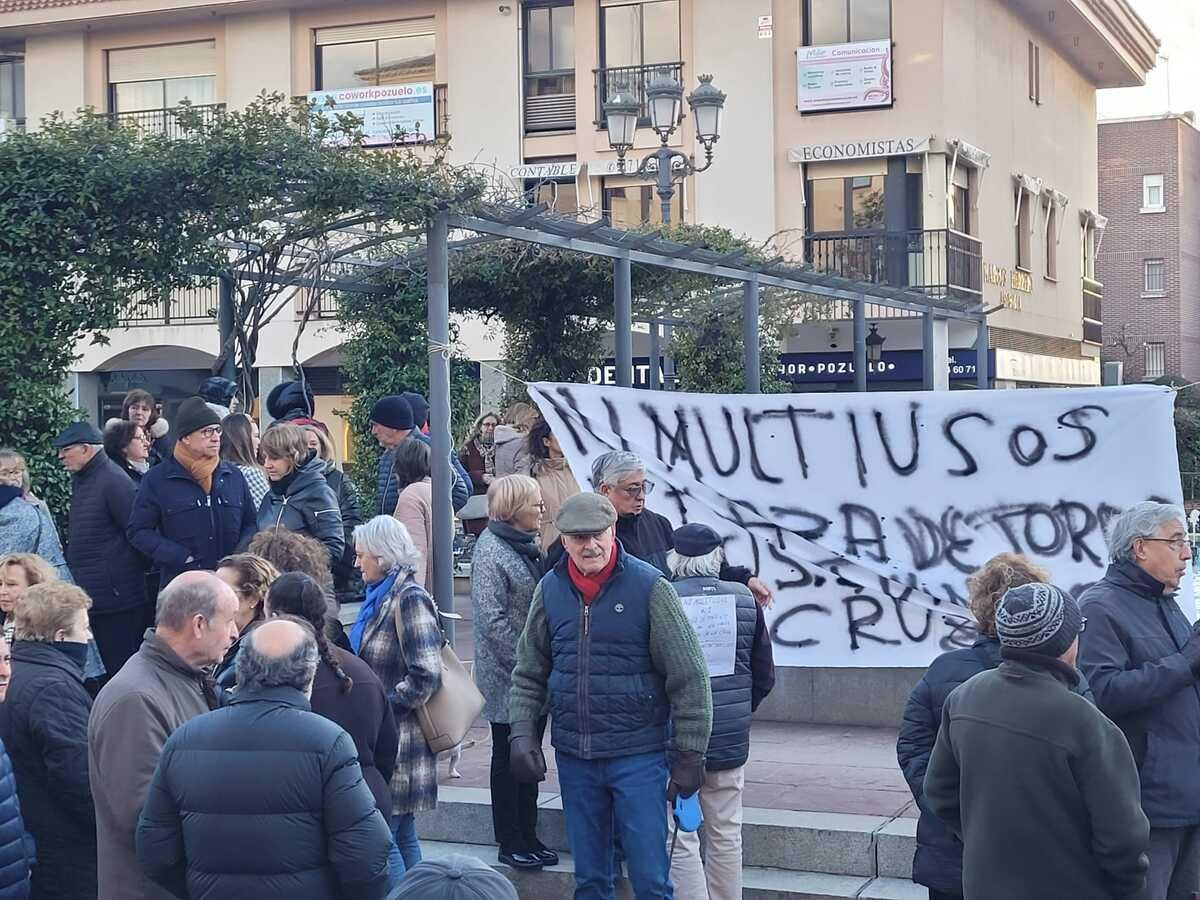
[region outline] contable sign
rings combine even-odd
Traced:
[[[1103,529],[1123,508],[1151,497],[1182,503],[1173,421],[1174,392],[1164,387],[1144,385],[1089,389],[733,395],[662,393],[592,385],[537,383],[528,390],[553,429],[580,485],[587,489],[592,461],[611,449],[631,450],[640,456],[655,487],[649,505],[674,523],[701,522],[718,529],[730,563],[749,566],[777,592],[766,616],[778,665],[792,666],[875,667],[926,665],[942,651],[969,645],[975,636],[966,607],[968,575],[998,552],[1019,552],[1049,570],[1055,583],[1074,592],[1102,577],[1107,562]],[[1192,609],[1190,581],[1185,579],[1181,607]]]
[[[800,112],[886,106],[892,104],[891,40],[802,47],[796,51],[797,75],[797,107]]]
[[[317,111],[333,122],[339,114],[350,112],[363,119],[364,145],[381,145],[399,142],[415,142],[433,139],[436,131],[433,83],[406,84],[311,92],[306,96],[317,103]],[[327,98],[333,99],[332,108],[327,103]]]

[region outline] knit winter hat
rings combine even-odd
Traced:
[[[1009,589],[1002,598],[996,610],[995,621],[996,632],[1002,646],[1052,657],[1061,657],[1080,633],[1083,619],[1078,603],[1070,594],[1051,584],[1030,583]]]
[[[461,854],[455,854],[440,860],[425,860],[410,869],[397,888],[388,896],[388,900],[520,900],[516,889],[506,877],[477,859]]]
[[[428,422],[429,405],[425,397],[419,393],[413,392],[405,392],[401,395],[405,399],[411,408],[415,427],[419,429],[423,428]]]
[[[220,424],[220,416],[210,408],[206,401],[199,397],[189,397],[181,403],[175,417],[176,435],[181,438],[207,427]]]
[[[372,408],[370,415],[370,421],[392,429],[408,431],[413,429],[414,423],[412,408],[402,395],[388,395],[377,401]]]

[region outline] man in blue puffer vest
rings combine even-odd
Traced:
[[[4,745],[0,742],[0,900],[26,900],[30,893],[30,872],[36,858],[35,848],[32,837],[26,832],[21,813],[13,767]],[[4,693],[0,690],[0,702]]]
[[[702,643],[710,671],[713,706],[713,728],[706,755],[706,773],[700,793],[706,853],[701,863],[700,833],[679,831],[671,860],[671,874],[680,898],[707,897],[711,900],[739,900],[742,895],[742,863],[741,814],[745,764],[749,756],[751,715],[775,684],[772,646],[762,610],[745,585],[719,580],[725,556],[720,535],[707,524],[691,523],[673,531],[674,550],[667,556],[673,583],[691,623],[721,624],[720,632],[703,629],[714,636],[710,643]]]
[[[677,594],[658,569],[627,554],[615,537],[616,512],[610,502],[598,494],[582,493],[564,502],[554,523],[562,533],[566,553],[536,587],[518,650],[510,697],[510,769],[515,779],[535,784],[544,778],[546,767],[535,725],[548,700],[567,830],[575,861],[575,900],[612,900],[614,893],[614,828],[619,831],[636,900],[672,900],[674,895],[669,876],[667,803],[698,791],[704,779],[704,756],[712,726],[712,700],[707,670],[695,632],[685,616]]]

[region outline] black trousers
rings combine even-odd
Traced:
[[[135,654],[141,645],[147,625],[146,621],[147,615],[146,606],[115,613],[90,613],[90,625],[106,670],[105,680],[114,676],[131,656]]]
[[[490,773],[491,802],[495,839],[503,853],[533,852],[542,846],[536,835],[538,786],[517,782],[511,775],[509,769],[509,748],[510,726],[506,723],[491,723],[493,746]],[[539,740],[544,734],[548,718],[542,717],[537,724]]]

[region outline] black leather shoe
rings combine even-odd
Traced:
[[[559,864],[559,856],[557,852],[543,846],[534,850],[532,855],[539,859],[544,866],[555,866]]]
[[[498,855],[498,859],[500,863],[518,869],[540,869],[545,864],[535,853],[525,852],[521,852],[509,853],[502,850]]]

